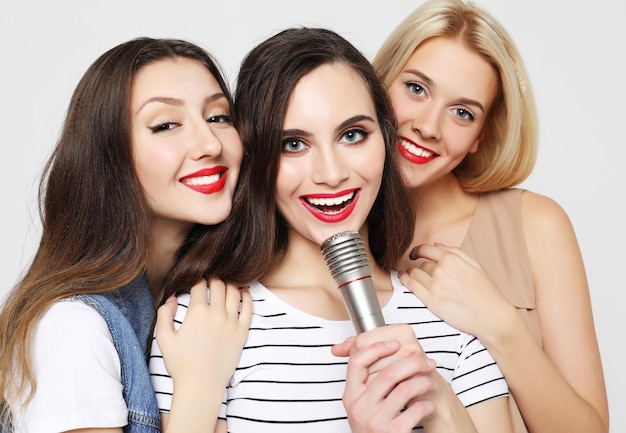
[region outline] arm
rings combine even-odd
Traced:
[[[162,352],[166,368],[173,381],[173,394],[169,414],[162,412],[163,431],[183,432],[214,431],[224,391],[240,357],[241,351],[246,340],[252,309],[251,297],[245,288],[241,292],[234,286],[225,284],[218,280],[211,280],[210,305],[207,296],[206,282],[202,281],[193,287],[186,316],[179,330],[174,329],[173,318],[177,308],[176,298],[170,298],[158,311],[156,337],[159,348]]]
[[[537,343],[513,306],[507,302],[478,264],[460,249],[442,246],[422,245],[415,252],[419,259],[419,266],[401,277],[401,281],[415,293],[435,313],[456,327],[477,336],[489,350],[505,376],[522,414],[531,432],[593,432],[606,433],[608,429],[608,407],[599,351],[595,334],[588,288],[581,255],[572,226],[564,211],[552,200],[526,191],[523,196],[522,213],[525,237],[532,263],[537,299],[537,312],[540,320],[543,348]]]
[[[523,194],[522,209],[525,236],[530,254],[537,294],[537,310],[541,327],[543,350],[523,332],[517,344],[513,340],[510,347],[499,341],[495,343],[503,349],[497,356],[504,358],[507,369],[506,376],[511,376],[516,399],[532,432],[564,431],[573,432],[608,432],[608,406],[600,355],[594,327],[590,297],[584,266],[577,240],[569,218],[559,205],[547,198],[527,192]],[[526,351],[527,362],[522,363],[514,354]],[[538,392],[542,389],[551,389],[550,393]],[[534,377],[535,381],[529,382],[527,377]],[[529,358],[528,351],[534,355]]]

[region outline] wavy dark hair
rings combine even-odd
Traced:
[[[79,82],[72,96],[60,137],[45,167],[39,188],[40,216],[42,223],[42,236],[33,261],[21,280],[15,285],[5,301],[0,314],[0,398],[9,389],[22,393],[30,384],[32,397],[36,385],[30,364],[28,343],[34,323],[52,303],[72,295],[110,292],[128,283],[144,270],[152,242],[152,215],[135,172],[132,155],[130,127],[130,98],[133,79],[139,70],[162,59],[185,58],[200,62],[213,75],[232,105],[230,93],[217,64],[207,52],[198,46],[182,40],[138,38],[115,46],[95,60]],[[199,239],[206,235],[201,226],[193,230],[191,238]]]
[[[256,280],[266,273],[274,262],[286,250],[288,225],[278,212],[276,202],[276,182],[281,152],[282,130],[289,99],[298,81],[304,76],[322,65],[337,63],[346,64],[361,77],[370,91],[385,144],[385,161],[382,185],[367,221],[369,243],[374,259],[382,268],[389,270],[408,247],[413,235],[414,216],[409,195],[395,161],[397,136],[395,116],[385,88],[368,60],[348,41],[330,30],[317,28],[290,28],[271,37],[250,51],[241,64],[235,95],[235,109],[237,125],[244,147],[244,158],[240,173],[238,189],[235,194],[232,214],[223,224],[221,236],[217,244],[211,245],[201,242],[180,262],[173,276],[173,281],[189,286],[205,274],[216,275],[224,279],[242,284]],[[182,286],[174,284],[168,288],[171,293]]]

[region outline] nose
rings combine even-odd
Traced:
[[[418,132],[424,140],[431,139],[438,140],[441,136],[441,110],[436,106],[429,104],[422,104],[418,110],[414,114],[413,120],[411,124],[413,130]]]
[[[194,159],[200,159],[204,157],[215,157],[221,154],[223,149],[222,142],[212,129],[211,124],[202,119],[202,121],[197,122],[193,130],[193,136],[191,140],[193,144],[191,152],[191,157]]]
[[[333,187],[337,186],[349,176],[349,172],[339,149],[335,146],[330,146],[326,147],[317,147],[313,153],[312,164],[312,179],[315,184],[325,184]]]

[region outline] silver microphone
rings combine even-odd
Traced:
[[[357,231],[345,231],[332,236],[324,241],[321,246],[322,253],[333,278],[338,286],[351,319],[358,334],[378,327],[386,326],[384,320],[372,282],[370,269],[362,238]]]

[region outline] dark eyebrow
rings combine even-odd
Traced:
[[[343,129],[352,124],[362,121],[366,121],[375,122],[375,120],[371,117],[367,115],[356,115],[343,121],[335,130],[339,131]]]
[[[433,87],[435,84],[433,80],[429,77],[423,73],[415,69],[410,69],[403,71],[416,76],[428,86]],[[467,98],[459,98],[458,102],[465,105],[471,105],[476,107],[484,112],[485,110],[483,105],[478,101],[473,99]]]
[[[371,116],[365,115],[357,115],[347,119],[337,126],[336,131],[340,131],[350,125],[361,121],[365,121],[376,122]],[[312,135],[311,133],[300,129],[289,129],[287,130],[283,130],[282,135],[283,137],[296,136],[307,137]]]
[[[138,108],[135,114],[139,112],[147,105],[154,102],[158,102],[163,103],[168,105],[179,106],[185,105],[182,99],[170,97],[155,96],[144,101],[142,105]],[[209,96],[205,98],[204,103],[209,104],[223,98],[226,98],[225,93],[219,92]]]
[[[289,129],[287,130],[283,130],[282,135],[284,137],[294,136],[298,136],[307,137],[311,135],[312,134],[308,132],[300,129]]]

